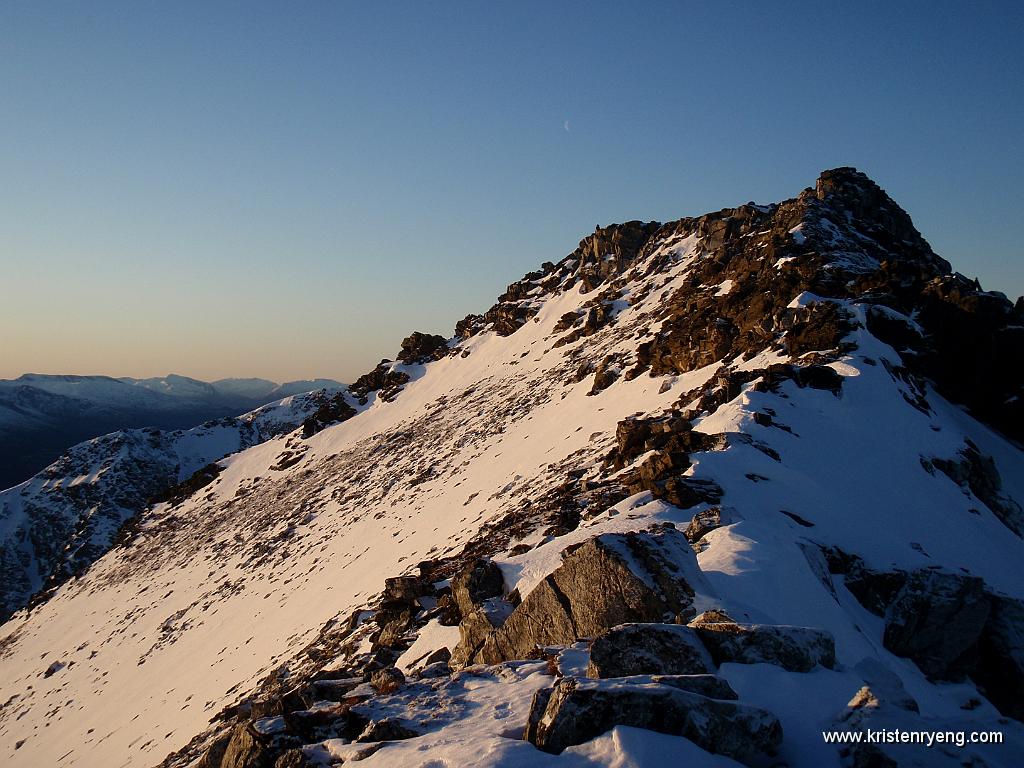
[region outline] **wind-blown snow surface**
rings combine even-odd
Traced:
[[[30,614],[19,614],[0,630],[0,759],[10,766],[151,766],[204,730],[211,717],[250,690],[268,671],[293,657],[327,623],[371,602],[387,577],[411,571],[419,561],[458,552],[482,527],[564,481],[567,470],[585,468],[597,477],[620,420],[635,414],[658,414],[714,376],[717,364],[677,376],[622,378],[591,397],[592,375],[573,383],[581,359],[635,353],[636,343],[658,331],[650,315],[705,254],[700,240],[690,237],[662,244],[672,264],[648,275],[635,265],[615,323],[592,336],[554,348],[557,321],[592,298],[575,288],[536,301],[537,315],[507,339],[486,331],[458,343],[458,354],[404,369],[413,379],[392,403],[371,399],[357,416],[306,439],[284,435],[230,457],[217,481],[176,509],[161,505],[146,514],[131,546],[116,549]],[[1019,450],[931,392],[932,415],[911,408],[882,361],[900,362],[897,353],[860,329],[854,332],[859,348],[831,366],[843,377],[842,395],[785,384],[774,394],[746,390],[696,426],[701,432],[744,432],[779,453],[780,461],[738,439],[724,451],[695,454],[690,474],[718,481],[739,521],[714,531],[698,559],[719,604],[738,620],[821,627],[837,638],[838,668],[796,675],[768,665],[723,665],[722,672],[744,701],[778,713],[786,735],[781,757],[791,766],[838,766],[837,752],[820,737],[878,665],[900,679],[934,727],[991,729],[999,716],[987,702],[969,711],[960,707],[977,694],[970,684],[932,685],[911,662],[882,649],[881,620],[862,609],[838,579],[827,583],[799,543],[809,540],[867,553],[869,566],[965,568],[1006,594],[1024,598],[1018,567],[1024,546],[987,508],[943,475],[924,471],[921,456],[954,456],[967,436],[997,461],[1007,495],[1024,499],[1024,458]],[[366,766],[582,766],[731,765],[682,739],[623,727],[555,758],[520,740],[532,691],[550,681],[537,663],[446,679],[431,695],[441,714],[433,731],[370,755]],[[501,558],[508,586],[525,591],[558,565],[560,550],[595,533],[639,529],[662,519],[684,525],[701,507],[684,511],[639,493],[521,556]],[[428,685],[422,683],[378,707],[422,708]],[[1020,746],[979,750],[991,766],[1020,764]],[[755,424],[752,413],[770,409],[788,430]],[[1020,724],[1006,721],[1007,742],[1022,743]],[[342,758],[349,745],[328,742],[321,749]],[[776,358],[767,352],[747,365],[760,368]]]

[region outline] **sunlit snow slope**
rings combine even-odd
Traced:
[[[159,504],[142,515],[135,535],[29,613],[21,612],[0,629],[0,761],[9,766],[153,766],[203,732],[217,712],[248,694],[269,672],[297,658],[327,623],[373,603],[387,577],[413,571],[418,562],[457,554],[490,522],[530,519],[536,501],[570,481],[614,482],[617,470],[606,462],[622,420],[676,409],[707,435],[724,435],[718,449],[695,454],[684,475],[717,483],[731,521],[706,536],[698,560],[718,604],[739,620],[825,628],[837,639],[838,668],[797,676],[767,665],[724,665],[722,673],[745,701],[777,712],[785,732],[782,758],[794,766],[839,765],[836,748],[822,744],[820,733],[880,665],[920,703],[921,716],[940,726],[997,723],[999,715],[988,701],[961,708],[979,693],[970,682],[936,685],[881,645],[881,619],[867,612],[826,567],[819,548],[836,547],[879,569],[937,566],[981,576],[994,592],[1024,599],[1019,570],[1024,543],[1012,528],[1024,497],[1024,454],[1017,445],[954,404],[913,372],[873,317],[882,274],[914,274],[913,292],[950,271],[913,231],[880,238],[888,224],[839,197],[852,192],[820,186],[778,206],[752,206],[661,226],[635,224],[597,232],[569,257],[515,284],[489,314],[464,321],[439,358],[391,364],[386,371],[409,376],[383,398],[381,388],[347,396],[357,414],[305,437],[300,429],[234,454],[214,481],[177,505]],[[423,765],[428,756],[444,765],[655,765],[668,754],[694,765],[729,765],[681,739],[624,729],[555,759],[508,735],[522,728],[537,679],[524,676],[460,695],[486,702],[488,716],[441,719],[434,731],[369,756],[366,766]],[[575,529],[545,534],[546,522],[488,539],[511,587],[524,595],[559,563],[561,549],[601,531],[638,529],[661,519],[685,526],[708,502],[684,509],[643,491],[606,508],[588,509]],[[995,464],[1002,482],[997,511],[927,461],[957,458],[967,439]],[[768,387],[770,365],[812,363],[835,373],[837,392],[782,377]],[[1019,748],[983,753],[992,766],[1022,757]],[[913,334],[916,320],[892,307],[886,311]],[[1021,744],[1020,723],[1005,719],[1000,726]]]

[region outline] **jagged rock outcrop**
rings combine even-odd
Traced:
[[[420,364],[443,358],[448,352],[447,339],[439,335],[433,334],[426,334],[416,331],[401,342],[401,350],[398,356],[399,360],[407,365]]]
[[[527,658],[537,646],[570,644],[581,638],[594,636],[611,627],[630,622],[654,622],[677,619],[685,620],[693,615],[694,585],[703,583],[693,552],[681,533],[671,526],[661,526],[644,532],[603,535],[589,540],[567,551],[563,564],[538,584],[498,628],[490,634],[470,660],[493,664],[508,659]]]
[[[931,460],[931,464],[948,476],[951,480],[972,493],[981,501],[1011,530],[1019,536],[1024,537],[1024,511],[1019,503],[1003,494],[1002,480],[993,458],[982,454],[975,444],[968,442],[959,454],[959,458],[950,459],[936,458]]]
[[[356,414],[356,410],[347,400],[343,393],[337,393],[321,404],[313,414],[305,419],[302,424],[302,437],[307,438],[333,424],[343,422]]]

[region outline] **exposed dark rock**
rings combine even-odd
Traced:
[[[305,768],[311,764],[306,758],[301,749],[292,748],[284,752],[279,756],[274,764],[274,768]]]
[[[631,265],[647,242],[660,226],[657,222],[644,223],[639,221],[631,221],[621,224],[614,224],[604,228],[598,227],[594,233],[581,240],[576,251],[567,258],[580,261],[577,272],[586,292],[592,290],[609,278],[623,273]]]
[[[726,680],[713,674],[691,674],[689,675],[648,675],[634,676],[629,679],[638,682],[649,682],[667,685],[714,699],[729,700],[737,700],[738,696]]]
[[[785,338],[787,350],[791,356],[796,357],[812,352],[832,350],[838,348],[843,338],[853,329],[853,325],[839,305],[832,302],[816,302],[803,309],[799,320],[788,331]]]
[[[724,510],[719,506],[714,506],[696,513],[684,532],[685,537],[691,544],[695,544],[707,534],[716,529],[734,522],[734,514]]]
[[[604,357],[595,370],[594,381],[591,389],[588,395],[596,395],[613,384],[619,378],[619,370],[615,363],[615,358],[610,355]]]
[[[226,746],[219,768],[272,768],[274,760],[270,752],[266,747],[252,732],[246,724],[238,724],[232,729],[230,738]]]
[[[613,628],[599,635],[593,642],[590,649],[590,659],[587,673],[588,677],[601,678],[625,677],[635,675],[702,675],[713,672],[715,668],[710,655],[691,628],[682,625],[662,624],[628,624]]]
[[[961,487],[968,488],[980,500],[1011,530],[1019,536],[1024,537],[1024,511],[1016,501],[1002,493],[1002,480],[993,458],[982,454],[972,442],[968,441],[964,448],[960,451],[959,459],[932,459],[931,464],[940,470]]]
[[[405,726],[400,722],[392,718],[383,718],[385,719],[371,721],[364,730],[355,741],[362,742],[393,741],[413,738],[422,734]]]
[[[216,463],[211,463],[194,472],[190,477],[178,484],[171,487],[164,493],[152,499],[153,502],[165,501],[172,506],[176,506],[182,503],[203,488],[213,483],[223,471],[223,467]]]
[[[220,768],[227,748],[233,736],[233,730],[227,730],[217,735],[209,747],[205,750],[194,768]]]
[[[352,689],[356,688],[361,682],[361,678],[344,678],[342,679],[324,679],[312,681],[309,686],[313,695],[313,700],[342,701]]]
[[[399,576],[385,579],[385,588],[383,596],[385,601],[392,601],[413,604],[420,597],[431,595],[435,592],[431,584],[416,576]]]
[[[904,211],[876,184],[865,174],[852,167],[841,167],[823,171],[816,182],[815,196],[840,213],[848,213],[855,219],[863,223],[873,232],[879,230],[886,232],[888,236],[899,241],[905,241],[918,247],[928,247],[914,226],[909,215]],[[932,254],[935,268],[949,272],[950,265]]]
[[[991,609],[991,603],[980,578],[930,569],[920,569],[910,574],[886,611],[883,644],[893,653],[911,658],[930,679],[961,679],[967,670],[964,655],[977,641]]]
[[[356,411],[348,402],[343,393],[336,393],[325,402],[310,416],[302,424],[302,437],[308,438],[330,425],[343,422],[355,415]]]
[[[845,583],[850,592],[854,595],[863,606],[876,615],[884,616],[887,608],[906,582],[907,574],[901,571],[887,572],[878,571],[862,568],[846,577]]]
[[[532,700],[527,723],[524,732],[523,739],[537,745],[539,723],[546,710],[549,701],[553,692],[553,688],[543,688],[535,692]]]
[[[535,697],[534,706],[544,705],[543,715],[530,714],[530,722],[536,725],[526,730],[533,743],[544,751],[558,754],[568,747],[586,742],[618,725],[627,725],[685,737],[707,751],[741,760],[749,760],[761,755],[774,753],[782,742],[782,729],[775,716],[766,711],[725,701],[714,700],[668,685],[653,683],[634,683],[627,679],[611,680],[579,680],[572,677],[558,680],[545,703],[542,696]]]
[[[844,378],[832,368],[825,365],[810,365],[802,366],[785,363],[774,363],[762,372],[763,381],[754,388],[761,391],[777,391],[780,384],[784,381],[793,381],[797,386],[802,388],[806,387],[831,391],[834,395],[839,396],[841,392]]]
[[[391,370],[392,361],[384,359],[373,370],[359,377],[349,388],[350,393],[364,406],[368,401],[370,393],[377,392],[380,399],[386,402],[392,400],[409,380],[409,375],[404,372]]]
[[[855,745],[850,754],[849,768],[899,768],[899,764],[874,744],[863,743]]]
[[[405,676],[401,671],[394,667],[386,667],[375,672],[371,675],[370,684],[378,693],[385,694],[391,693],[397,690],[405,684]]]
[[[478,558],[452,579],[451,584],[452,594],[463,616],[469,615],[486,600],[501,596],[504,590],[504,583],[502,573],[498,567],[492,560],[484,558]]]
[[[581,638],[594,636],[611,627],[630,622],[656,622],[676,618],[684,620],[693,615],[694,584],[702,579],[692,550],[681,533],[671,526],[656,526],[648,531],[623,534],[607,534],[588,540],[565,555],[564,563],[537,586],[498,629],[489,636],[473,659],[490,664],[511,659],[527,658],[537,646],[568,645]]]
[[[777,625],[741,624],[729,621],[712,621],[713,617],[703,615],[691,624],[717,664],[728,662],[750,664],[763,663],[774,664],[792,672],[808,672],[818,665],[831,669],[835,662],[835,651],[834,640],[829,633],[814,628]]]
[[[458,669],[477,660],[481,649],[487,641],[505,622],[514,609],[511,604],[501,598],[494,598],[485,602],[464,616],[459,625],[460,641],[452,653],[450,663],[452,667]]]
[[[973,677],[990,701],[1005,715],[1024,721],[1024,601],[997,595],[991,596],[991,612],[980,637],[977,652],[978,662]]]
[[[631,494],[647,490],[656,498],[663,499],[681,508],[688,508],[703,502],[714,503],[722,497],[722,489],[710,480],[687,477],[682,474],[690,465],[689,452],[722,449],[727,441],[725,435],[710,435],[693,431],[690,422],[677,413],[671,413],[666,416],[646,419],[627,419],[618,423],[616,434],[616,448],[606,459],[616,468],[626,467],[641,455],[653,452],[639,466],[623,476],[622,481]]]
[[[447,340],[439,335],[424,334],[416,331],[401,342],[401,351],[398,356],[399,360],[406,364],[421,364],[442,358],[448,354]]]

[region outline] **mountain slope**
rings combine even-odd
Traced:
[[[87,567],[109,549],[124,522],[143,510],[154,497],[173,495],[178,484],[188,481],[194,486],[210,477],[209,464],[283,432],[290,432],[341,394],[325,390],[287,398],[238,417],[223,418],[188,430],[165,431],[157,429],[124,430],[95,438],[72,447],[51,465],[28,481],[0,493],[0,619],[8,617],[42,589],[55,587]],[[191,478],[206,467],[204,474]]]
[[[239,415],[287,396],[329,387],[341,387],[338,382],[323,379],[276,384],[265,380],[243,392],[234,387],[230,381],[209,383],[173,374],[159,378],[139,379],[92,376],[26,374],[16,379],[0,381],[0,489],[9,487],[27,478],[53,461],[68,447],[84,440],[120,429],[151,427],[162,429],[182,429],[212,419]]]
[[[496,558],[503,581],[492,607],[514,617],[579,545],[601,535],[644,530],[659,522],[694,529],[693,610],[719,609],[740,622],[813,628],[834,638],[835,662],[796,672],[772,663],[714,662],[741,702],[773,713],[781,725],[779,759],[793,766],[840,765],[840,748],[823,742],[822,729],[870,726],[1006,731],[1006,745],[900,754],[909,764],[957,764],[973,755],[991,765],[1019,765],[1024,729],[996,711],[1010,700],[981,664],[958,681],[894,639],[891,595],[880,588],[927,567],[977,578],[975,598],[993,612],[1024,598],[1019,576],[1023,455],[1019,447],[1022,317],[1004,297],[982,292],[933,253],[903,212],[861,173],[837,168],[795,199],[773,206],[751,205],[663,225],[632,222],[597,230],[571,255],[513,284],[490,311],[459,322],[454,339],[412,335],[395,363],[384,363],[349,387],[349,405],[227,459],[213,481],[179,503],[159,503],[140,518],[133,537],[30,612],[19,613],[0,630],[0,750],[9,765],[154,765],[176,750],[167,765],[221,764],[218,750],[264,739],[270,750],[305,744],[301,759],[363,759],[366,765],[664,765],[666,759],[700,765],[735,765],[686,739],[622,727],[552,757],[521,738],[534,693],[583,674],[587,645],[575,645],[551,658],[421,677],[388,696],[361,686],[357,706],[296,701],[311,684],[399,665],[409,671],[423,652],[458,649],[472,612],[444,597],[445,581],[481,555]],[[348,742],[354,713],[372,723],[387,719],[421,735],[373,750]],[[420,571],[417,589],[442,593],[403,602],[406,582],[384,579]],[[959,316],[982,343],[951,356],[963,327],[945,320]],[[848,706],[866,686],[881,706]],[[884,618],[864,606],[885,599]],[[995,641],[990,630],[966,644]]]

